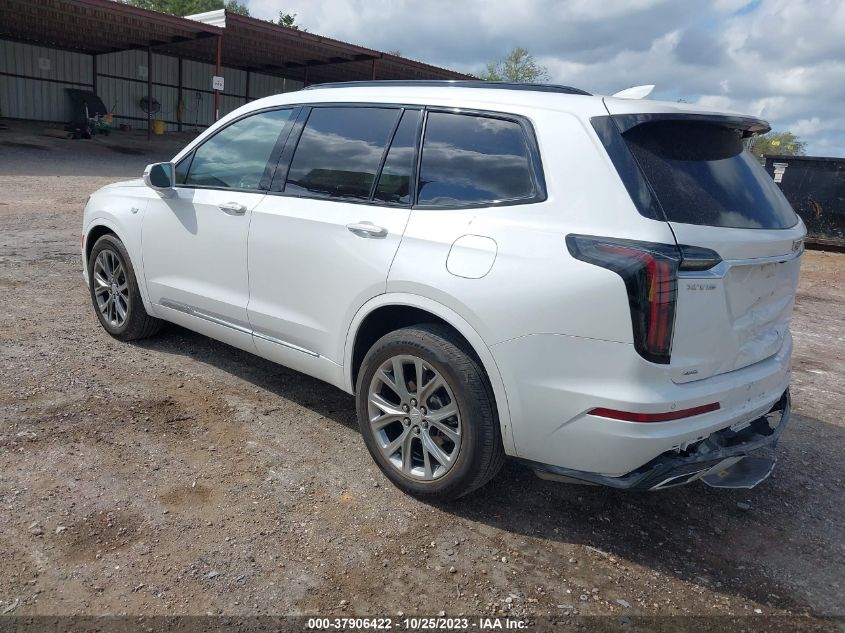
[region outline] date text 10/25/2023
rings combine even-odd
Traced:
[[[306,629],[315,631],[328,630],[375,630],[430,631],[443,630],[462,631],[477,630],[481,631],[496,630],[525,630],[528,624],[520,619],[501,617],[479,617],[475,618],[461,617],[405,617],[398,619],[387,617],[357,617],[323,618],[309,618]]]

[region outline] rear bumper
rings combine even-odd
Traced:
[[[644,361],[629,344],[558,335],[533,335],[491,346],[506,387],[516,457],[569,470],[617,478],[637,470],[663,454],[683,452],[723,429],[745,425],[770,411],[788,388],[790,379],[791,336],[787,335],[782,349],[770,358],[743,369],[684,384],[673,383],[667,367]],[[665,422],[633,422],[592,415],[590,411],[597,408],[643,413],[679,411],[703,406],[719,402],[719,410]]]
[[[532,466],[541,478],[600,485],[629,490],[656,490],[684,484],[699,480],[714,487],[729,488],[750,488],[765,480],[772,471],[776,461],[774,449],[791,416],[791,401],[788,389],[771,410],[752,421],[744,428],[733,430],[729,427],[712,433],[709,437],[681,452],[668,452],[660,455],[646,464],[620,477],[612,477],[521,460]]]

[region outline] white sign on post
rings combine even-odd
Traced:
[[[213,76],[212,81],[212,89],[216,91],[224,91],[224,78],[221,76]]]

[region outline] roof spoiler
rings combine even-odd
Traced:
[[[682,121],[704,123],[709,123],[740,130],[744,138],[768,132],[771,128],[766,121],[753,117],[734,115],[707,114],[672,112],[659,112],[655,113],[635,113],[615,114],[610,116],[621,134],[638,125],[662,121]]]
[[[651,84],[649,85],[641,85],[628,88],[615,93],[611,96],[615,98],[638,99],[643,99],[649,96],[653,92],[655,85]]]

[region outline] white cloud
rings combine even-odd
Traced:
[[[775,129],[791,129],[809,142],[808,152],[845,155],[845,60],[845,3],[841,0],[715,0],[709,4],[668,0],[522,0],[518,3],[501,0],[428,0],[424,3],[408,0],[294,0],[283,3],[286,11],[298,13],[298,21],[313,32],[381,50],[399,49],[408,57],[468,72],[478,72],[516,46],[526,46],[549,71],[553,82],[574,85],[594,92],[611,93],[631,85],[656,83],[655,98],[678,99],[766,117]],[[270,19],[278,15],[279,0],[246,0],[254,16]]]
[[[730,111],[735,107],[732,100],[730,98],[723,95],[702,95],[694,102],[698,105],[717,111]]]
[[[733,13],[741,9],[749,4],[749,0],[714,0],[714,7],[717,11],[725,13]]]
[[[826,126],[819,117],[813,117],[809,119],[800,119],[790,128],[796,135],[801,136],[814,135],[824,130]]]

